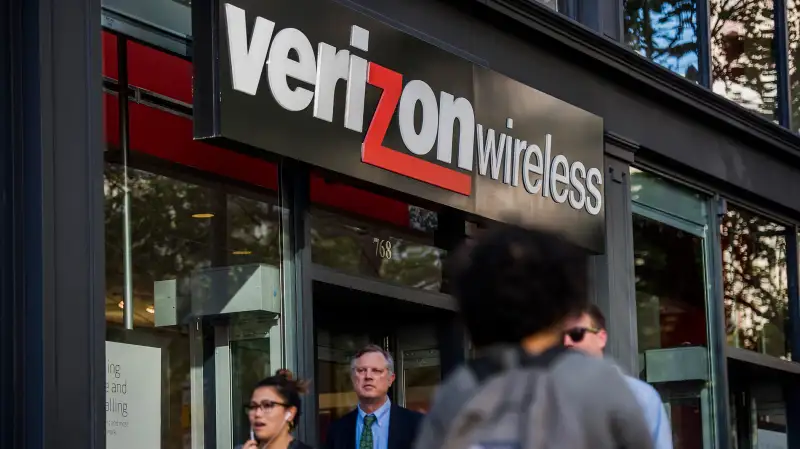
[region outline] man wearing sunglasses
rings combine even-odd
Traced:
[[[564,345],[578,349],[592,356],[602,358],[607,341],[606,321],[604,315],[596,305],[592,304],[587,307],[577,316],[567,320],[564,339]],[[631,376],[624,375],[628,385],[644,410],[644,416],[650,429],[654,442],[654,449],[673,449],[671,426],[659,393],[649,384]]]

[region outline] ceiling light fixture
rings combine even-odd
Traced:
[[[252,251],[246,250],[237,250],[232,252],[233,255],[248,255],[252,254]]]
[[[147,313],[154,314],[155,312],[154,308],[151,304],[150,306],[147,306],[146,311]]]
[[[124,301],[120,301],[118,304],[118,306],[120,309],[124,309]]]
[[[197,213],[192,215],[192,218],[202,219],[213,218],[215,214],[211,213]]]

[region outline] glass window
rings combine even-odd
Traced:
[[[699,82],[699,51],[697,25],[697,0],[667,0],[663,1],[627,0],[625,4],[624,18],[626,44],[633,50],[658,64],[695,82]]]
[[[741,449],[754,448],[787,448],[787,414],[786,407],[789,396],[787,388],[794,382],[792,376],[732,359],[729,359],[728,368],[730,383],[730,402],[734,446]]]
[[[278,290],[264,290],[266,283],[254,275],[268,273],[279,286],[281,209],[277,197],[277,168],[274,164],[194,141],[191,120],[178,102],[164,98],[159,109],[130,99],[128,104],[130,140],[128,166],[124,164],[120,134],[119,97],[109,84],[104,97],[104,130],[106,135],[105,196],[106,325],[106,431],[108,447],[158,447],[166,449],[202,448],[207,429],[216,429],[219,435],[227,432],[237,445],[248,437],[249,427],[241,409],[256,381],[272,373],[281,359],[282,339],[277,332],[277,313],[251,312],[232,315],[225,308],[235,307],[243,301],[278,296]],[[117,78],[115,46],[118,37],[103,33],[104,75]],[[130,79],[133,89],[150,88],[172,96],[153,76],[159,76],[153,71],[131,69],[137,74]],[[142,46],[128,45],[130,58],[139,58],[151,51],[162,64],[182,65],[187,62]],[[225,377],[231,388],[226,388],[222,402],[216,387],[206,388],[210,377],[203,370],[216,365],[216,382]],[[182,77],[169,85],[177,92],[190,92],[190,77]],[[225,423],[220,411],[237,409]],[[206,414],[206,404],[212,404],[217,416]],[[227,360],[227,370],[220,371],[221,361]],[[132,311],[130,323],[126,321],[126,310]],[[220,354],[223,349],[228,351],[225,360]]]
[[[775,52],[775,43],[774,2],[770,0],[756,1],[726,0],[711,0],[709,4],[711,15],[710,26],[712,66],[712,87],[713,91],[730,99],[772,121],[777,121],[777,74]]]
[[[311,178],[311,199],[314,204],[311,223],[313,262],[349,274],[378,278],[401,285],[436,292],[442,289],[443,261],[448,252],[434,245],[434,233],[438,226],[438,216],[436,212],[328,179],[314,172]]]
[[[130,207],[128,227],[125,223],[123,185],[124,171],[121,165],[106,164],[106,283],[107,359],[123,371],[122,379],[128,379],[129,392],[110,396],[109,432],[136,422],[137,441],[144,442],[155,435],[160,437],[160,448],[182,448],[191,434],[190,372],[192,368],[188,309],[196,310],[198,299],[207,297],[198,293],[198,274],[211,272],[217,267],[237,268],[239,273],[249,273],[247,267],[259,264],[279,266],[278,205],[144,171],[129,168],[127,172]],[[253,367],[269,354],[268,350],[257,357],[248,356],[270,343],[266,340],[251,340],[248,346],[240,345],[239,352],[247,350],[248,369],[239,386],[244,392],[253,387],[255,377],[264,378],[269,368],[253,372]],[[122,328],[127,287],[132,293],[134,318],[132,331]],[[157,412],[163,431],[157,432],[158,419],[150,428],[142,428],[143,414]],[[131,264],[130,278],[125,273],[126,227],[130,233],[129,251]],[[115,402],[126,408],[126,398],[134,396],[138,398],[130,401],[130,416],[122,408],[119,416],[114,415]],[[158,381],[153,392],[139,390],[152,375]],[[239,366],[233,366],[233,373],[243,373]],[[160,370],[151,361],[162,361]],[[234,361],[245,357],[235,353]],[[144,381],[134,381],[133,377],[141,377]],[[122,439],[133,438],[120,433]]]
[[[790,360],[789,340],[787,339],[788,317],[787,243],[785,226],[738,207],[731,205],[722,222],[721,231],[723,258],[723,270],[728,343],[733,346],[747,349]]]
[[[789,53],[788,58],[791,102],[791,127],[796,132],[800,132],[800,71],[797,70],[800,63],[800,0],[787,0],[788,37]]]

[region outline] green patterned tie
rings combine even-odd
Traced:
[[[363,428],[360,440],[359,449],[374,449],[372,426],[377,418],[373,415],[368,415],[364,417],[364,428]]]

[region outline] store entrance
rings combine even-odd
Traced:
[[[316,361],[316,380],[319,404],[318,420],[320,441],[324,441],[330,423],[356,408],[357,398],[353,392],[350,377],[350,357],[369,343],[378,345],[392,353],[395,363],[396,380],[389,394],[393,403],[424,413],[429,409],[432,393],[451,363],[463,349],[456,339],[450,338],[454,330],[454,312],[315,281],[314,290]]]

